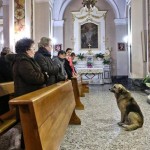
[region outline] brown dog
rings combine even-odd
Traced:
[[[141,111],[140,108],[137,103],[131,95],[131,94],[123,85],[119,84],[116,84],[109,90],[114,93],[117,101],[117,104],[120,110],[121,114],[121,122],[120,122],[117,124],[125,128],[127,131],[134,130],[143,126],[144,119]]]

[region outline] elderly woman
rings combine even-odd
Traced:
[[[47,85],[51,85],[57,82],[58,82],[57,77],[60,70],[61,72],[61,68],[59,64],[54,64],[53,60],[51,58],[52,43],[51,39],[46,37],[42,37],[39,43],[39,48],[35,55],[35,59],[41,67],[41,68],[43,72],[47,72],[49,76],[49,78],[46,84]]]
[[[13,74],[15,90],[15,96],[19,96],[25,94],[39,89],[45,86],[48,76],[46,72],[42,73],[40,66],[36,62],[34,59],[35,52],[35,48],[34,41],[31,39],[27,38],[23,38],[17,42],[15,46],[15,50],[17,54],[15,58],[14,64],[13,67]],[[21,136],[21,147],[24,148],[24,146],[23,133]]]
[[[43,87],[44,87],[48,77],[46,73],[41,71],[41,69],[34,59],[35,51],[35,47],[33,39],[23,38],[16,43],[15,48],[17,54],[15,60],[13,67],[13,74],[15,90],[15,95],[18,96],[37,90]]]

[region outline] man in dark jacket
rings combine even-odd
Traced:
[[[4,82],[13,81],[12,69],[12,65],[11,62],[6,59],[6,56],[9,55],[16,55],[14,54],[10,54],[12,53],[9,48],[10,47],[4,47],[1,53],[0,62],[0,83]]]
[[[53,59],[53,60],[56,65],[59,64],[61,68],[61,73],[60,71],[57,77],[57,81],[59,82],[60,81],[64,81],[68,78],[65,68],[64,64],[65,62],[66,52],[62,50],[61,49],[58,53],[58,56],[54,58]]]
[[[39,48],[35,55],[35,60],[37,61],[41,68],[43,72],[47,72],[49,76],[49,78],[46,84],[47,85],[51,85],[57,82],[57,76],[60,70],[60,66],[55,64],[54,63],[51,58],[51,53],[50,53],[52,49],[52,43],[51,39],[46,37],[42,37],[39,43]]]

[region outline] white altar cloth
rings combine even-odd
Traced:
[[[77,71],[80,76],[81,74],[81,79],[83,79],[83,74],[88,80],[89,78],[91,83],[92,81],[92,79],[96,76],[94,75],[98,75],[99,83],[99,84],[103,84],[104,83],[103,80],[103,71],[104,73],[103,68],[77,68]]]
[[[77,72],[80,74],[102,74],[103,72],[103,68],[77,68]]]

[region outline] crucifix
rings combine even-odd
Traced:
[[[90,42],[88,45],[90,51],[91,46]]]
[[[91,44],[89,43],[88,45],[89,49],[88,50],[88,54],[91,55],[92,53],[91,48]]]

